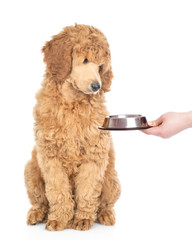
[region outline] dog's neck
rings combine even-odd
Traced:
[[[104,109],[105,101],[104,91],[102,89],[96,94],[85,94],[77,89],[75,89],[71,82],[66,80],[62,83],[58,83],[54,78],[47,73],[45,76],[44,80],[42,83],[42,89],[44,96],[49,96],[49,100],[51,98],[58,103],[70,109],[73,109],[75,105],[76,106],[81,106],[87,108],[91,107],[92,108],[97,108],[102,105],[102,109]]]

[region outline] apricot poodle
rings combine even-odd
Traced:
[[[34,109],[35,124],[34,128],[36,144],[33,150],[31,160],[26,164],[25,171],[25,182],[29,198],[32,206],[27,215],[27,224],[31,225],[41,222],[46,222],[46,229],[51,231],[60,230],[67,228],[73,228],[79,230],[86,230],[90,229],[94,221],[107,225],[111,225],[115,224],[115,214],[113,208],[120,194],[120,186],[115,169],[115,158],[111,136],[109,131],[98,130],[98,126],[102,124],[104,119],[108,112],[105,106],[105,102],[104,93],[109,91],[113,76],[111,67],[109,46],[105,37],[101,31],[91,26],[77,25],[67,27],[60,33],[52,38],[42,49],[46,66],[46,70],[41,89],[36,95],[37,103]]]

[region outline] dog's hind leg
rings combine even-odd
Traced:
[[[27,224],[29,225],[33,225],[39,222],[42,222],[46,220],[48,212],[48,203],[47,199],[45,195],[45,185],[43,179],[41,175],[40,169],[38,165],[37,158],[37,152],[35,148],[34,149],[32,153],[32,157],[30,161],[26,164],[24,175],[25,175],[25,183],[27,190],[28,196],[32,205],[32,206],[28,212],[27,217]]]
[[[114,165],[115,159],[115,154],[112,145],[109,154],[109,163],[105,172],[104,183],[103,182],[102,193],[100,199],[100,205],[97,214],[97,221],[102,224],[107,225],[114,225],[115,223],[115,213],[113,208],[115,203],[116,202],[120,195],[121,189],[120,185],[115,168],[115,163]]]

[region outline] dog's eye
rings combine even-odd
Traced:
[[[83,62],[84,64],[88,63],[88,59],[86,57]]]
[[[100,73],[103,69],[103,65],[100,65],[99,67],[99,71]]]

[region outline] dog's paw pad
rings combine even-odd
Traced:
[[[59,231],[64,230],[65,227],[63,223],[59,221],[53,220],[48,220],[45,228],[50,231]]]
[[[27,224],[30,225],[34,225],[40,222],[44,222],[43,221],[45,218],[45,212],[43,211],[39,208],[34,208],[32,207],[29,211],[27,215]]]
[[[114,211],[110,210],[104,210],[99,214],[98,218],[98,222],[104,225],[108,225],[108,226],[116,224],[115,223],[115,215]]]
[[[80,219],[76,218],[73,223],[73,228],[77,230],[84,230],[82,231],[88,230],[92,227],[93,223],[93,220],[87,219]]]

